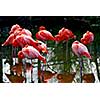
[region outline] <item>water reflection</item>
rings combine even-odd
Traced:
[[[48,83],[60,83],[60,82],[57,78],[57,75],[62,73],[63,74],[62,70],[60,70],[61,66],[61,65],[58,64],[56,67],[52,66],[53,62],[50,62],[46,65],[48,66],[45,66],[43,70],[52,72],[53,73],[57,72],[58,73],[54,75],[54,76],[47,80]],[[37,65],[38,67],[37,61],[39,60],[35,59],[32,61],[34,62],[33,67],[34,65],[32,72],[33,70],[33,74],[32,75],[31,71],[27,71],[26,73],[26,83],[31,83],[33,81],[34,83],[38,83],[38,69]],[[87,63],[88,63],[89,67],[86,67],[85,65],[85,69],[87,70],[83,71],[84,73],[84,75],[89,74],[92,74],[93,72],[93,75],[95,79],[94,78],[95,82],[94,80],[95,83],[99,83],[99,80],[97,74],[96,66],[95,62],[91,62],[91,64],[89,60]],[[10,74],[10,66],[9,62],[6,62],[7,59],[2,59],[3,74],[3,82],[6,83],[11,83],[11,82],[7,77],[5,74],[6,72],[6,74]],[[80,74],[77,70],[76,68],[79,63],[76,61],[76,67],[75,64],[72,64],[72,72],[76,72],[76,73],[72,82],[70,83],[80,83],[80,78],[79,74]],[[18,64],[18,60],[17,58],[13,58],[13,64],[14,66],[16,61]],[[98,63],[99,65],[100,63],[100,58],[97,59]],[[29,63],[32,62],[28,59],[25,60]],[[65,77],[64,79],[68,79],[66,78],[70,77],[65,75],[64,77]],[[67,82],[67,80],[65,82],[64,80],[61,82],[64,82],[62,83]],[[87,81],[83,80],[83,84],[84,83]],[[24,74],[22,71],[22,76],[24,76]],[[32,81],[31,76],[33,76],[33,80]],[[88,75],[87,76],[83,76],[83,77],[88,77]],[[25,82],[25,81],[23,82],[24,84]],[[86,78],[82,78],[84,79]]]

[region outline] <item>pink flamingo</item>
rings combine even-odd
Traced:
[[[23,59],[24,58],[28,58],[33,59],[37,58],[42,61],[44,62],[42,63],[46,63],[46,61],[45,57],[42,56],[37,49],[36,50],[33,46],[29,46],[27,45],[23,48],[22,49],[22,50],[18,52],[18,58]]]
[[[76,55],[79,57],[80,71],[80,75],[81,79],[80,81],[82,84],[82,71],[83,61],[81,57],[84,56],[90,59],[92,58],[86,46],[78,41],[74,41],[72,44],[72,50],[75,54]]]
[[[72,49],[73,51],[78,57],[83,56],[87,57],[87,58],[91,59],[91,56],[86,46],[78,41],[74,41],[72,44]]]
[[[22,50],[18,52],[18,58],[22,59],[26,58],[33,59],[37,58],[42,61],[43,61],[44,64],[46,64],[46,58],[41,55],[37,49],[36,50],[33,46],[29,46],[27,45],[23,48],[22,49]],[[31,73],[31,79],[33,79],[32,75],[33,71],[32,73],[33,69],[32,68]],[[24,68],[24,73],[26,73],[26,68]],[[25,66],[23,67],[26,67],[26,63],[24,63]]]

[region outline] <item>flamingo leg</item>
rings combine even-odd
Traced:
[[[82,57],[79,57],[80,70],[80,83],[82,83],[82,78],[83,72],[82,74],[83,65],[83,61]]]
[[[66,63],[67,68],[68,66],[68,40],[66,43],[66,62],[65,60]],[[66,71],[66,68],[63,70]]]
[[[12,46],[12,59],[14,57],[15,58],[14,63],[15,65],[17,61],[16,62],[17,52],[17,48]]]
[[[33,78],[33,69],[32,62],[32,58],[31,60],[31,68],[32,66],[31,73],[31,83],[34,83]]]
[[[44,81],[44,71],[43,70],[44,66],[42,65],[41,69],[42,73],[41,71],[41,78],[43,79],[41,79],[43,83]]]
[[[13,60],[14,51],[14,47],[12,45],[11,57],[11,59],[12,63],[9,65],[13,65]],[[11,66],[10,68],[10,72],[13,76],[14,74],[12,70],[11,71]]]
[[[31,70],[31,83],[34,83],[33,78],[33,67]]]
[[[41,70],[41,66],[40,68],[41,64],[39,60],[38,61],[38,71],[42,71]],[[38,83],[41,83],[40,77],[38,75]],[[40,73],[41,73],[42,72],[40,72]]]
[[[25,59],[22,60],[23,66],[23,71],[25,79],[25,84],[27,82],[26,73],[26,64]]]

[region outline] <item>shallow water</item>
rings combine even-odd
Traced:
[[[2,63],[3,71],[3,82],[6,83],[11,83],[5,74],[5,73],[10,74],[10,67],[9,63],[4,64],[4,63],[6,60],[7,59],[2,59]],[[36,84],[38,81],[37,72],[37,68],[35,68],[37,67],[33,68],[33,80]],[[31,83],[31,71],[30,71],[26,73],[27,83]],[[14,61],[13,66],[15,63],[15,59],[13,59]]]
[[[10,74],[10,67],[9,63],[5,63],[7,64],[3,63],[7,60],[6,59],[2,59],[3,74],[3,82],[6,83],[11,83],[5,74],[5,73]],[[99,81],[97,75],[96,66],[94,62],[92,62],[89,67],[91,68],[91,70],[87,69],[89,74],[90,73],[92,72],[94,74],[95,78],[95,83],[99,83]],[[37,64],[34,64],[35,67],[33,69],[33,79],[34,83],[38,83],[38,74],[37,76],[38,72],[37,67],[36,68]],[[31,71],[30,71],[26,73],[26,77],[27,79],[26,83],[31,83]],[[47,83],[58,83],[58,79],[57,81],[56,75],[47,81],[49,82]],[[77,81],[75,83],[79,82],[80,77],[79,74],[81,73],[77,72],[74,79],[75,80]],[[18,59],[15,60],[15,58],[13,58],[13,66],[15,63],[15,61],[18,62]],[[74,72],[76,72],[76,69],[74,65],[72,67]],[[51,69],[47,68],[47,70],[53,72]],[[100,63],[100,59],[97,59],[98,63]],[[57,72],[60,73],[60,71],[56,69]],[[34,62],[37,62],[37,59],[35,59]],[[27,62],[30,62],[30,60],[27,60]],[[53,67],[51,66],[50,66],[51,68]],[[89,61],[88,63],[90,63]]]

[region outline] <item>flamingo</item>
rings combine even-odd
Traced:
[[[39,60],[43,61],[44,64],[46,64],[46,58],[41,55],[39,51],[32,46],[30,46],[26,45],[23,49],[22,47],[22,50],[18,52],[18,58],[21,59],[27,58],[32,59],[38,58]],[[26,73],[25,68],[24,69],[24,73]],[[24,63],[24,64],[26,68],[26,63]],[[32,70],[31,69],[31,71],[32,71]],[[31,74],[32,76],[32,73]],[[32,79],[33,79],[33,78],[32,77]]]
[[[72,44],[72,50],[75,54],[76,55],[79,57],[80,71],[80,81],[82,84],[82,73],[83,61],[82,56],[84,56],[90,59],[92,59],[92,58],[86,46],[78,41],[74,41]]]
[[[32,33],[27,29],[17,28],[19,29],[16,29],[13,33],[16,39],[16,36],[20,35],[21,34],[22,34],[32,37]]]
[[[18,24],[14,24],[16,25],[13,25],[9,33],[10,34],[8,38],[6,40],[2,45],[3,46],[7,45],[5,46],[10,45],[12,44],[14,39],[16,39],[17,36],[23,34],[27,36],[28,36],[32,37],[32,33],[27,29],[22,29]]]
[[[14,39],[12,44],[14,47],[18,47],[19,46],[23,48],[26,44],[32,45],[33,47],[37,47],[36,44],[37,46],[37,42],[33,39],[31,39],[33,38],[24,34],[21,34],[19,35]]]
[[[39,30],[36,34],[37,41],[38,40],[45,41],[45,42],[49,40],[54,41],[55,41],[55,39],[52,34],[48,31],[46,29],[44,26],[40,26],[39,29]],[[47,44],[47,43],[46,42],[46,44]]]
[[[15,35],[15,37],[19,34],[24,34],[32,37],[32,33],[27,29],[25,29],[21,28],[21,26],[17,24],[16,24],[12,26],[10,32],[9,33],[10,35],[13,34]]]
[[[17,36],[13,41],[12,45],[15,47],[22,47],[22,49],[25,45],[29,44],[27,45],[30,45],[34,47],[40,52],[43,51],[41,52],[47,53],[48,52],[46,44],[41,41],[37,40],[36,41],[33,39],[31,39],[33,38],[24,34],[21,34]]]
[[[84,44],[86,45],[92,43],[94,39],[94,34],[92,32],[88,31],[84,34],[83,35],[83,36],[80,41]]]
[[[37,58],[42,61],[43,61],[44,65],[46,62],[46,61],[45,57],[42,56],[37,49],[36,50],[33,46],[29,46],[27,45],[23,48],[22,49],[22,50],[18,52],[18,58],[23,59],[24,58],[28,58],[32,59]]]
[[[75,54],[76,55],[79,57],[82,56],[84,56],[90,59],[91,59],[91,56],[86,46],[78,41],[74,41],[72,44],[72,50]]]
[[[72,33],[72,31],[63,27],[63,28],[60,29],[58,33],[55,37],[55,40],[59,42],[64,41],[64,40],[67,41],[70,39],[74,38],[75,40],[76,36]]]
[[[42,41],[53,40],[54,42],[55,39],[52,34],[48,31],[46,30],[44,26],[40,26],[42,27],[39,27],[39,32],[36,33],[36,37],[37,39]]]
[[[65,61],[67,66],[68,66],[68,57],[69,59],[68,55],[69,57],[68,52],[68,41],[69,39],[73,39],[74,38],[75,40],[76,37],[71,30],[67,29],[64,27],[60,29],[57,35],[55,35],[56,46],[59,42],[62,42],[66,43],[66,55],[65,53],[66,57]],[[65,71],[65,68],[64,69]]]

